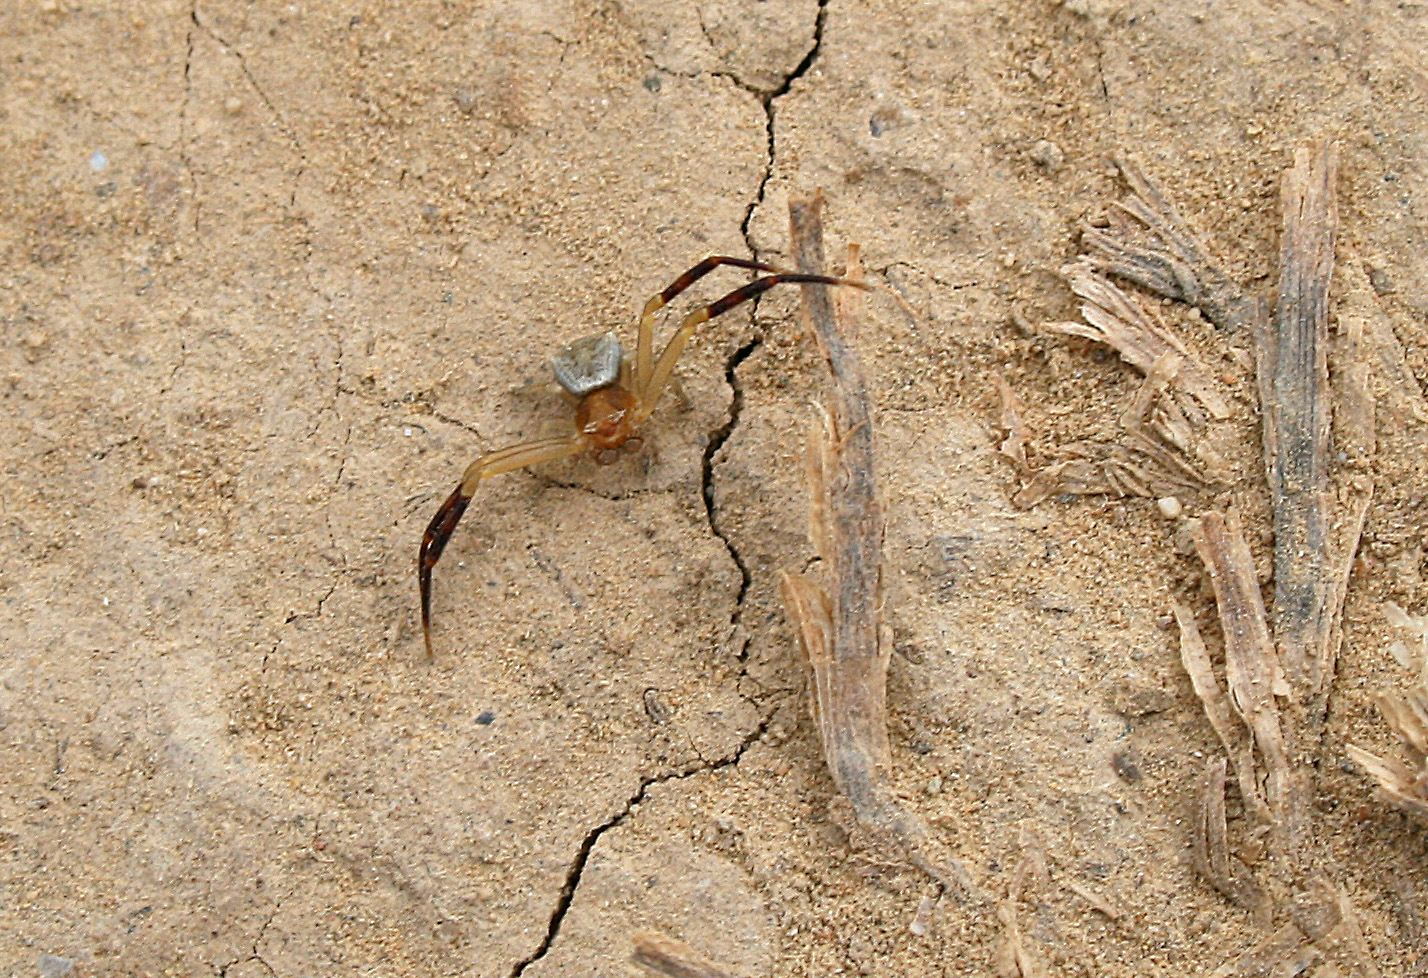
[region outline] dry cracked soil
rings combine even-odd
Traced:
[[[999,373],[1025,402],[1027,423],[1045,449],[1113,437],[1140,375],[1101,348],[1039,328],[1078,313],[1060,270],[1122,190],[1109,157],[1130,153],[1173,196],[1230,275],[1267,294],[1277,266],[1280,175],[1304,140],[1334,138],[1342,151],[1337,297],[1369,321],[1379,408],[1375,496],[1347,599],[1345,642],[1316,773],[1313,813],[1382,974],[1425,975],[1426,834],[1377,800],[1343,746],[1398,753],[1370,694],[1405,682],[1381,609],[1427,605],[1422,528],[1428,436],[1428,6],[1416,0],[988,0],[516,0],[512,2],[12,0],[0,6],[0,389],[5,405],[0,493],[0,971],[13,976],[628,975],[632,932],[657,928],[744,976],[1005,975],[1005,923],[988,906],[940,899],[920,872],[858,828],[825,769],[777,574],[810,561],[801,449],[824,369],[797,316],[797,290],[775,291],[702,329],[638,456],[609,467],[578,459],[501,477],[484,485],[436,573],[435,662],[422,655],[413,561],[423,526],[471,458],[569,424],[545,364],[562,343],[609,328],[630,336],[643,301],[707,253],[788,261],[788,196],[824,188],[829,246],[860,243],[872,276],[902,294],[913,313],[871,297],[858,341],[868,367],[887,529],[890,724],[897,789],[989,894],[1022,866],[1021,940],[1044,974],[1117,978],[1208,973],[1254,946],[1264,933],[1195,875],[1188,857],[1197,778],[1218,745],[1180,665],[1172,604],[1210,605],[1182,520],[1232,495],[1264,560],[1268,525],[1247,337],[1218,334],[1186,309],[1164,307],[1230,392],[1226,490],[1185,495],[1179,520],[1142,497],[1058,497],[1017,509],[1018,472],[999,454]],[[722,271],[690,303],[743,281]]]

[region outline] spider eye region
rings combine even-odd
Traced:
[[[611,331],[579,339],[558,352],[550,361],[557,383],[572,395],[581,396],[614,383],[618,379],[623,359],[622,347],[617,337]]]

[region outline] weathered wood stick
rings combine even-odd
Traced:
[[[1283,187],[1283,226],[1279,292],[1272,335],[1256,335],[1257,359],[1268,369],[1268,397],[1262,405],[1265,454],[1274,512],[1275,552],[1274,626],[1283,664],[1297,700],[1307,705],[1323,688],[1333,664],[1328,662],[1332,573],[1326,535],[1330,497],[1328,461],[1331,402],[1327,371],[1328,309],[1337,228],[1335,148],[1324,141],[1296,150],[1294,166],[1286,172]]]
[[[891,755],[887,733],[886,680],[891,641],[881,621],[881,554],[883,527],[874,474],[872,410],[856,352],[840,330],[829,288],[804,288],[804,311],[832,373],[830,403],[810,439],[808,476],[811,499],[811,535],[833,583],[829,591],[806,575],[785,573],[782,578],[784,598],[799,632],[813,675],[815,710],[826,759],[838,788],[848,797],[859,823],[876,835],[899,845],[912,861],[948,891],[974,892],[968,876],[956,862],[930,856],[931,839],[923,823],[897,800],[890,781]],[[821,193],[811,199],[795,198],[790,201],[792,248],[799,271],[823,268]],[[849,277],[860,273],[850,266]]]

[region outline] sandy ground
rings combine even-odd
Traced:
[[[0,6],[4,478],[0,493],[0,967],[9,975],[621,975],[635,930],[654,926],[747,976],[992,975],[1005,928],[987,907],[942,900],[910,931],[930,884],[856,827],[824,768],[776,573],[809,561],[800,451],[823,373],[786,293],[704,330],[638,461],[561,463],[487,483],[436,572],[436,663],[422,655],[413,564],[421,529],[467,463],[481,452],[559,429],[569,415],[547,388],[547,357],[571,338],[632,324],[645,298],[709,252],[786,261],[788,194],[826,188],[829,243],[861,242],[871,270],[907,295],[919,321],[874,298],[861,342],[877,407],[894,654],[889,689],[896,780],[908,803],[993,895],[1029,853],[1043,860],[1018,909],[1027,949],[1049,976],[1208,974],[1264,937],[1251,920],[1195,877],[1188,858],[1196,778],[1218,746],[1182,670],[1168,615],[1176,598],[1209,613],[1202,572],[1179,527],[1143,498],[1056,499],[1016,510],[1017,473],[998,454],[996,373],[1011,382],[1043,447],[1108,437],[1139,376],[1103,349],[1034,328],[1077,312],[1058,269],[1078,252],[1077,228],[1121,193],[1107,156],[1130,151],[1173,194],[1230,274],[1262,291],[1275,284],[1279,175],[1302,140],[1330,136],[1342,144],[1340,290],[1371,323],[1379,409],[1378,489],[1348,596],[1346,641],[1316,776],[1314,816],[1383,974],[1424,975],[1425,834],[1375,799],[1344,744],[1398,754],[1370,695],[1407,677],[1386,651],[1385,601],[1421,612],[1428,320],[1428,8],[1417,2],[1341,2],[756,0],[123,4],[28,0]],[[1247,336],[1222,336],[1185,310],[1166,308],[1229,391],[1228,491],[1184,498],[1187,517],[1218,499],[1241,507],[1263,560],[1268,527]],[[1072,883],[1118,909],[1113,921],[1073,891]],[[743,280],[725,272],[700,298]]]

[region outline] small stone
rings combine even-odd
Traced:
[[[486,726],[490,725],[494,722],[495,716],[494,712],[489,710],[484,710],[475,717],[475,722],[479,725]]]
[[[883,106],[874,111],[869,118],[869,132],[875,138],[881,137],[884,133],[901,125],[905,120],[904,114],[898,106]]]
[[[43,978],[59,978],[70,973],[74,963],[72,959],[49,954],[43,954],[38,957],[36,964],[39,971]]]
[[[1112,757],[1112,766],[1118,776],[1128,783],[1137,783],[1143,778],[1134,751],[1130,749],[1126,749],[1116,752]]]
[[[651,688],[645,691],[643,695],[643,702],[646,713],[650,721],[657,725],[662,725],[668,722],[670,715],[670,709],[658,690]]]
[[[1176,496],[1167,496],[1157,499],[1156,504],[1162,516],[1168,519],[1174,519],[1179,517],[1183,512],[1183,506]]]
[[[1030,152],[1030,158],[1037,165],[1053,173],[1060,169],[1064,164],[1064,153],[1058,145],[1048,140],[1043,139],[1036,142]]]
[[[223,106],[226,113],[230,115],[236,115],[240,113],[244,107],[241,99],[235,96],[230,96],[224,102]]]

